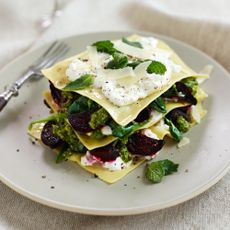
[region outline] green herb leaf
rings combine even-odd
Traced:
[[[90,87],[93,83],[93,76],[89,74],[84,74],[86,75],[83,75],[78,79],[72,82],[65,86],[62,90],[65,91],[71,91],[80,90]]]
[[[169,127],[170,133],[175,140],[180,141],[183,137],[183,135],[173,123],[173,122],[166,118],[165,119],[164,118],[165,122]]]
[[[151,162],[153,163],[149,164],[146,170],[146,178],[153,183],[160,183],[162,179],[165,175],[165,171],[161,164],[158,162]]]
[[[100,126],[103,125],[109,120],[110,116],[109,113],[103,108],[101,108],[95,112],[91,115],[91,118],[89,124],[92,129],[95,129]]]
[[[127,66],[132,67],[134,70],[140,63],[141,65],[142,61],[135,61],[128,63]]]
[[[117,51],[113,46],[114,46],[112,42],[109,40],[105,40],[103,41],[99,41],[92,44],[92,46],[95,46],[96,47],[98,52],[102,52],[110,54],[112,54]]]
[[[149,106],[157,111],[161,113],[165,113],[167,112],[164,99],[160,96],[161,97],[159,97],[152,102],[151,102]]]
[[[131,46],[133,46],[137,48],[141,48],[142,50],[143,47],[141,43],[139,42],[129,41],[128,39],[124,38],[122,38],[122,42],[123,42]]]
[[[65,160],[66,159],[66,155],[65,152],[67,151],[68,147],[68,145],[67,144],[63,144],[60,149],[58,154],[56,158],[56,163],[59,163]]]
[[[56,121],[63,120],[67,117],[66,113],[56,113],[58,114],[53,114],[50,116],[46,118],[34,121],[29,124],[28,129],[29,130],[31,130],[34,124],[39,123],[45,123],[49,121],[54,121],[54,120]]]
[[[149,74],[155,73],[156,74],[163,75],[166,71],[167,70],[165,66],[165,65],[160,62],[156,61],[152,61],[150,65],[148,66],[147,71]]]
[[[109,69],[118,69],[126,67],[128,62],[128,59],[126,55],[116,52],[113,55],[113,60],[112,60],[107,64],[106,68]]]
[[[87,110],[97,109],[99,107],[97,103],[96,103],[90,99],[86,97],[82,96],[81,96],[78,98],[72,103],[68,109],[68,113],[72,114],[77,113],[83,112]]]
[[[174,96],[178,96],[179,93],[178,92],[175,83],[173,86],[169,88],[165,93],[164,91],[163,97],[170,98]]]
[[[146,177],[150,182],[155,183],[160,183],[163,177],[172,174],[173,172],[177,172],[178,167],[179,165],[174,163],[171,161],[167,159],[165,160],[164,160],[153,162],[147,166],[146,173]]]
[[[139,129],[145,124],[141,123],[135,123],[133,124],[128,124],[127,126],[123,126],[117,125],[116,127],[112,127],[112,134],[114,137],[123,138],[125,136],[130,135]]]
[[[179,164],[175,164],[175,163],[167,159],[159,161],[158,161],[164,169],[165,173],[165,175],[169,175],[173,173],[173,172],[177,172],[177,170],[179,166]]]

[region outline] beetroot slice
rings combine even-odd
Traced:
[[[176,85],[176,87],[178,91],[183,93],[185,95],[183,99],[186,101],[191,103],[191,104],[195,105],[197,104],[197,100],[192,94],[192,90],[183,83],[181,82],[177,82]]]
[[[127,147],[130,153],[134,155],[147,156],[151,156],[155,154],[162,148],[164,144],[164,140],[159,140],[148,137],[144,135],[139,132],[136,133],[129,137],[127,145]]]
[[[119,149],[115,147],[112,144],[102,147],[94,149],[90,151],[90,154],[94,156],[98,159],[103,162],[113,161],[116,160],[116,159],[119,155]]]
[[[84,112],[71,114],[69,112],[68,117],[68,119],[72,127],[77,131],[85,133],[89,132],[93,130],[90,126],[89,124],[91,115],[89,110]]]
[[[148,107],[144,109],[138,114],[138,115],[135,120],[137,122],[142,122],[150,118],[151,113],[151,109]]]
[[[52,83],[51,81],[50,83],[50,89],[52,97],[55,103],[59,105],[60,107],[62,103],[63,98],[62,100],[62,97],[61,90],[57,89]]]
[[[51,148],[55,148],[60,144],[61,144],[62,141],[61,140],[58,136],[54,135],[53,131],[52,122],[47,122],[44,126],[41,133],[41,139],[43,143]]]

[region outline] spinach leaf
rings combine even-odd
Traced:
[[[63,144],[60,149],[57,155],[56,159],[56,163],[59,163],[65,160],[66,158],[66,152],[68,148],[68,145],[67,144]]]
[[[173,172],[177,172],[177,171],[179,164],[176,164],[171,161],[167,159],[159,161],[158,162],[160,163],[163,168],[165,172],[165,175],[169,175],[173,173]]]
[[[180,95],[179,94],[178,90],[177,89],[175,83],[173,86],[169,88],[166,92],[163,93],[163,97],[170,98],[176,96]]]
[[[90,87],[93,83],[93,76],[89,74],[84,74],[86,75],[83,75],[79,78],[72,82],[71,82],[62,89],[64,91],[69,91],[80,90]]]
[[[165,119],[164,118],[165,122],[169,127],[170,133],[175,140],[180,141],[183,137],[183,135],[177,128],[173,123],[173,122],[166,118]]]
[[[137,48],[141,48],[142,50],[143,47],[141,43],[139,42],[129,41],[128,39],[124,38],[122,38],[122,42],[123,42],[131,46],[133,46]]]
[[[82,96],[81,96],[73,102],[68,109],[68,113],[71,114],[83,112],[89,110],[95,109],[98,108],[98,104],[93,101],[90,99],[86,97]]]
[[[128,63],[128,59],[126,55],[116,52],[113,55],[113,60],[112,60],[107,64],[106,68],[109,69],[118,69],[126,67]]]
[[[138,123],[128,124],[127,126],[123,126],[117,125],[116,127],[112,127],[112,134],[114,137],[123,138],[125,136],[130,135],[136,131],[144,125],[143,123]]]
[[[165,113],[167,112],[164,99],[160,96],[161,97],[159,97],[152,102],[151,102],[149,106],[157,111],[161,113]]]
[[[150,182],[155,183],[160,183],[163,177],[172,174],[173,172],[177,172],[178,167],[179,165],[174,163],[171,161],[167,159],[165,160],[164,160],[153,162],[147,166],[146,173],[146,177]]]
[[[92,44],[92,46],[95,46],[96,47],[98,52],[102,52],[110,54],[112,54],[117,51],[113,46],[114,46],[112,42],[109,40],[105,40],[103,41],[99,41]]]
[[[156,61],[152,61],[150,65],[148,66],[147,71],[149,74],[155,73],[156,74],[163,75],[166,71],[167,70],[165,65],[160,62]]]

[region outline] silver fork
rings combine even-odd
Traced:
[[[6,89],[4,92],[0,94],[0,111],[4,108],[10,99],[14,96],[18,96],[18,94],[19,90],[24,83],[28,80],[32,78],[38,78],[42,77],[41,69],[47,68],[53,64],[60,58],[67,53],[69,49],[67,45],[66,44],[55,41],[49,47],[43,54],[43,55],[39,57],[37,61],[26,70],[22,76]]]

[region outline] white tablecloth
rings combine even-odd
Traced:
[[[6,1],[0,0],[0,67],[2,67],[16,56],[24,52],[29,48],[34,48],[48,41],[80,33],[111,30],[144,30],[171,36],[191,44],[205,52],[217,60],[230,71],[230,11],[230,1],[226,0],[182,0],[144,0],[140,1],[122,0],[59,0],[62,12],[59,17],[54,17],[50,26],[46,29],[42,28],[40,23],[44,17],[52,12],[53,1],[44,1],[30,0],[18,1],[10,0]],[[171,208],[137,216],[119,217],[102,217],[88,216],[61,211],[46,207],[21,196],[10,189],[0,182],[0,229],[119,229],[168,229],[172,230],[201,229],[230,229],[230,174],[227,174],[222,180],[206,192],[187,202]]]

